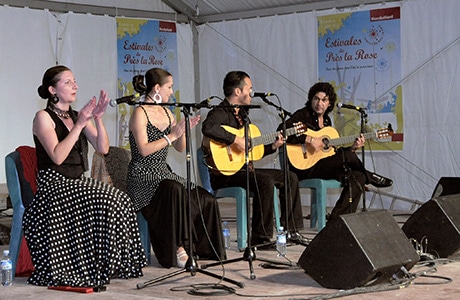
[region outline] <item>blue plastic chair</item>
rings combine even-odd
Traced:
[[[110,184],[126,193],[126,182],[129,162],[131,158],[131,154],[130,150],[123,148],[114,146],[110,146],[108,155],[103,155],[97,152],[94,153],[92,165],[91,176],[97,179]],[[137,221],[139,229],[141,241],[150,265],[151,262],[151,248],[148,224],[141,212],[137,212]]]
[[[299,181],[299,188],[307,188],[311,189],[310,204],[310,227],[313,228],[317,226],[318,233],[324,228],[326,224],[326,216],[327,194],[327,189],[332,188],[340,188],[342,187],[340,182],[332,179],[330,180],[315,178],[305,179]],[[284,168],[283,151],[280,147],[279,156],[282,170]]]
[[[199,173],[203,188],[215,196],[217,199],[222,198],[235,198],[236,202],[237,238],[237,244],[240,251],[245,249],[247,246],[247,224],[248,220],[246,202],[247,204],[246,193],[246,189],[241,187],[232,187],[222,188],[215,191],[211,187],[209,171],[207,166],[204,161],[204,155],[201,147],[197,149],[197,161]],[[277,188],[275,187],[274,205],[275,223],[276,228],[280,228],[280,214],[278,192]]]
[[[13,215],[10,239],[9,248],[12,263],[13,279],[15,274],[23,235],[22,226],[22,222],[24,211],[24,203],[30,203],[34,196],[32,189],[25,179],[24,176],[24,171],[20,157],[19,151],[14,151],[5,156],[5,166],[7,186],[13,209]],[[30,147],[34,152],[34,148]]]
[[[140,211],[137,214],[137,221],[139,229],[141,242],[147,257],[149,265],[151,264],[151,247],[150,240],[148,223],[147,222]]]
[[[313,228],[317,225],[318,232],[324,228],[326,224],[326,215],[327,193],[327,189],[332,188],[341,188],[341,183],[336,180],[328,180],[316,178],[306,179],[299,181],[299,188],[311,188],[311,195],[310,199],[311,204],[310,219],[310,227]]]

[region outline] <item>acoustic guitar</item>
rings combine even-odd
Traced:
[[[319,138],[323,141],[324,147],[320,150],[315,150],[314,147],[309,144],[287,144],[286,146],[288,159],[294,167],[300,170],[304,170],[309,168],[316,164],[321,159],[334,155],[335,151],[334,147],[346,144],[352,143],[361,135],[359,134],[343,137],[339,137],[339,134],[335,128],[327,126],[317,131],[310,129],[303,133],[314,138]],[[366,139],[385,139],[390,137],[393,133],[390,125],[389,128],[380,129],[375,132],[369,132],[363,134]]]
[[[207,164],[213,167],[215,171],[228,176],[232,175],[239,171],[245,164],[245,155],[244,151],[240,151],[237,147],[233,145],[229,146],[223,143],[218,142],[212,139],[205,139],[203,144],[211,155],[207,155]],[[264,135],[261,135],[260,130],[253,124],[249,124],[248,132],[250,149],[249,150],[248,157],[250,161],[256,161],[261,159],[264,154],[264,146],[273,143],[281,131],[276,132]],[[295,134],[299,135],[305,132],[306,128],[305,124],[299,122],[294,124],[294,127],[286,129],[286,136],[290,136]],[[244,128],[238,129],[225,125],[220,125],[227,131],[239,137],[244,137],[245,133]]]

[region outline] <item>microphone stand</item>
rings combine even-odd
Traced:
[[[365,108],[359,107],[356,109],[360,114],[360,133],[363,134],[365,133],[365,126],[367,115]],[[352,178],[351,171],[346,164],[345,159],[345,157],[343,157],[343,165],[344,169],[347,174],[345,177],[344,182],[349,184],[350,180],[354,180],[356,179]],[[362,210],[364,213],[367,209],[366,208],[366,196],[364,187],[361,187],[362,192],[362,196],[363,206]],[[362,156],[361,158],[363,169],[365,169],[365,148],[363,144],[362,151]],[[352,193],[351,186],[350,184],[349,199],[349,205],[350,209],[349,212],[352,213],[351,204],[352,206]]]
[[[289,228],[289,213],[293,207],[287,204],[292,203],[292,192],[289,188],[288,179],[289,170],[287,154],[287,146],[285,141],[282,146],[282,154],[284,178],[284,183],[285,213],[285,221],[286,227],[285,229],[287,233],[286,235],[287,241],[291,243],[300,244],[304,246],[309,246],[302,243],[297,240],[292,239]],[[279,115],[281,119],[282,123],[283,140],[286,141],[287,136],[286,123],[286,117],[293,115],[281,107],[268,100],[265,96],[260,98],[267,104],[274,107],[281,112]],[[294,220],[291,221],[294,222]]]
[[[192,276],[195,276],[197,272],[222,280],[236,285],[240,287],[244,287],[243,283],[203,270],[198,265],[193,254],[193,231],[192,229],[193,225],[191,212],[192,208],[191,201],[191,181],[190,160],[191,156],[190,137],[190,124],[189,119],[191,107],[197,108],[198,104],[174,103],[152,103],[139,103],[139,105],[150,105],[171,106],[182,107],[182,112],[184,113],[186,129],[185,131],[186,137],[186,162],[187,178],[188,210],[188,235],[190,243],[189,244],[189,256],[184,268],[148,281],[137,284],[137,289],[141,289],[145,287],[188,271]]]
[[[245,163],[246,171],[245,169],[246,179],[246,212],[247,216],[250,216],[250,207],[249,203],[250,195],[250,185],[249,154],[250,143],[249,142],[249,120],[247,111],[244,109],[255,108],[260,108],[260,105],[219,105],[214,108],[232,108],[239,107],[244,123],[245,151]],[[246,229],[247,231],[247,245],[244,252],[242,257],[223,261],[214,263],[206,264],[202,265],[202,268],[212,267],[213,266],[230,263],[242,261],[247,261],[249,265],[250,279],[256,279],[252,262],[258,260],[273,263],[270,260],[257,258],[253,248],[251,245],[251,230],[250,223],[248,220]],[[286,265],[292,265],[286,263]]]
[[[364,108],[360,108],[359,110],[360,114],[360,122],[361,122],[360,126],[360,130],[361,134],[364,134],[365,132],[365,123],[367,123],[366,117],[367,119],[367,114]],[[364,187],[362,187],[362,194],[363,206],[362,211],[364,212],[367,210],[366,205],[366,192]],[[365,147],[363,144],[362,151],[362,161],[363,169],[365,169]]]
[[[343,181],[343,185],[349,187],[349,195],[348,199],[349,209],[349,213],[353,213],[352,208],[352,188],[350,182],[353,178],[352,177],[351,169],[348,167],[345,156],[344,151],[341,147],[337,151],[338,154],[340,152],[342,156],[342,165],[345,172],[345,175]]]

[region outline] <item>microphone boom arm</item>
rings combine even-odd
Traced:
[[[261,97],[262,100],[267,104],[274,107],[278,110],[282,112],[285,116],[290,116],[293,114],[287,111],[283,108],[280,106],[275,104],[269,100],[265,97]]]

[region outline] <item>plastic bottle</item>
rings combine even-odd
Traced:
[[[0,263],[1,277],[1,282],[3,286],[11,286],[13,282],[12,265],[12,261],[9,255],[9,250],[3,250],[3,256]]]
[[[226,249],[230,249],[230,230],[228,226],[228,222],[226,221],[224,221],[223,224],[223,229],[224,245]]]
[[[283,227],[281,225],[277,234],[276,245],[276,249],[278,253],[277,256],[282,257],[284,257],[286,254],[286,234]]]

